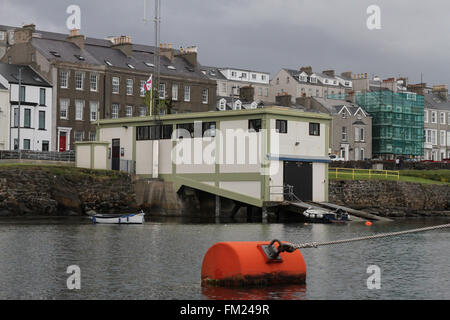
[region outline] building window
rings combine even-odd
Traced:
[[[14,126],[15,128],[19,127],[19,117],[18,110],[19,112],[18,108],[14,108]]]
[[[258,87],[258,96],[262,96],[262,88],[260,87]]]
[[[173,126],[174,125],[155,125],[153,126],[147,126],[137,127],[136,130],[136,140],[138,141],[151,140],[168,140],[172,138]]]
[[[341,136],[343,141],[346,141],[347,139],[347,129],[346,127],[342,127],[342,134]]]
[[[445,114],[446,113],[442,112],[440,114],[440,122],[441,124],[445,124]]]
[[[24,128],[31,128],[31,109],[25,109],[24,112]]]
[[[97,121],[98,119],[98,109],[99,103],[97,102],[91,101],[90,104],[90,121]]]
[[[267,88],[265,88],[265,97],[269,97],[268,96],[269,89]]]
[[[133,80],[131,79],[127,79],[126,82],[126,94],[129,95],[133,95]]]
[[[20,86],[19,94],[19,98],[20,102],[25,102],[26,96],[26,87],[24,86]]]
[[[75,120],[83,120],[83,116],[84,102],[83,100],[75,100]]]
[[[96,132],[89,132],[89,141],[96,141]]]
[[[68,119],[68,115],[69,101],[68,99],[61,99],[60,102],[60,119]]]
[[[247,79],[247,73],[242,73],[241,76],[242,79]]]
[[[203,89],[202,92],[202,103],[204,104],[208,104],[208,89]]]
[[[215,137],[216,135],[216,122],[205,122],[203,123],[202,124],[202,136],[205,137]]]
[[[184,101],[186,102],[190,102],[191,96],[191,87],[189,86],[185,86],[184,91]]]
[[[45,111],[39,111],[39,125],[38,129],[41,130],[45,130]]]
[[[286,134],[287,132],[287,120],[276,120],[276,131],[277,133],[281,133]]]
[[[126,106],[126,117],[133,117],[133,107],[131,106]]]
[[[97,92],[98,90],[98,75],[96,74],[90,74],[90,91]]]
[[[43,140],[42,143],[42,151],[44,152],[48,152],[49,150],[49,141]]]
[[[80,142],[84,140],[84,132],[79,131],[75,131],[74,134],[74,141],[76,142]]]
[[[445,140],[446,132],[445,130],[441,130],[440,133],[440,143],[441,147],[446,145]]]
[[[431,123],[437,123],[437,113],[434,111],[432,111],[431,114]]]
[[[424,112],[424,122],[427,123],[428,123],[428,112],[426,109]]]
[[[120,78],[118,77],[113,77],[112,80],[112,93],[115,94],[119,94]]]
[[[365,152],[364,148],[361,148],[360,151],[360,160],[365,160]]]
[[[76,90],[83,90],[83,87],[84,73],[80,72],[75,72],[75,84]]]
[[[225,99],[221,99],[219,102],[219,110],[224,111],[226,110],[226,101]]]
[[[30,139],[24,139],[23,142],[23,149],[26,150],[30,150]]]
[[[113,119],[117,119],[119,116],[119,106],[118,104],[114,104],[112,105],[112,109],[111,118]]]
[[[63,88],[68,88],[68,75],[69,75],[68,71],[61,71],[60,74],[60,87]]]
[[[290,77],[287,77],[286,79],[286,83],[289,84],[290,82]]]
[[[177,101],[178,99],[178,84],[173,84],[172,87],[172,100]]]
[[[360,141],[365,141],[365,130],[364,128],[360,128]]]
[[[320,136],[320,123],[309,123],[309,135],[312,136]]]
[[[41,106],[45,106],[46,104],[46,89],[44,88],[40,88],[40,104]]]
[[[14,140],[14,150],[18,150],[19,148],[19,141],[16,137]]]
[[[186,135],[190,136],[192,139],[194,136],[194,123],[186,123],[182,124],[177,124],[177,133],[178,139],[184,138],[184,137],[188,138]]]
[[[146,112],[147,108],[145,107],[140,107],[139,110],[139,115],[140,117],[144,117],[146,116]]]
[[[144,80],[140,80],[140,96],[143,97],[145,96],[145,89],[146,81]]]
[[[166,88],[165,83],[160,83],[159,86],[159,99],[165,99],[166,93]]]
[[[260,119],[250,119],[252,120],[248,120],[248,130],[251,132],[260,132],[262,128],[262,120]]]
[[[5,32],[4,31],[0,31],[0,41],[4,41],[5,39]]]
[[[256,80],[257,79],[257,75],[256,74],[252,74],[252,80]]]

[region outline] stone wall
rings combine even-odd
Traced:
[[[329,190],[329,202],[347,206],[356,209],[361,209],[371,213],[378,214],[384,216],[409,216],[450,215],[450,187],[447,185],[427,185],[423,184],[393,181],[373,180],[350,181],[352,180],[336,181],[331,180]]]
[[[365,161],[334,161],[329,164],[330,168],[343,168],[366,169],[372,169],[374,164],[382,164],[384,170],[398,170],[396,166],[394,161],[367,160]],[[419,162],[407,161],[403,161],[401,169],[420,170],[440,170],[445,169],[450,170],[450,162],[435,162],[427,161]]]

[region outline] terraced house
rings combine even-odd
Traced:
[[[72,150],[75,141],[94,141],[97,137],[96,120],[106,118],[133,117],[149,115],[149,109],[144,103],[142,88],[144,83],[155,71],[155,48],[151,46],[132,44],[130,38],[126,36],[114,37],[103,39],[90,38],[80,34],[78,30],[72,30],[69,35],[36,30],[34,25],[26,25],[15,30],[15,43],[1,60],[6,63],[28,64],[53,85],[53,103],[56,107],[53,111],[55,120],[52,128],[55,132],[54,145],[58,151]],[[174,113],[193,112],[214,110],[216,102],[216,82],[208,79],[200,70],[197,58],[197,50],[193,47],[187,49],[175,50],[169,44],[161,46],[159,98],[166,100],[168,107],[159,113]]]

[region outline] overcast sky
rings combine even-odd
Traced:
[[[161,43],[172,43],[175,47],[195,45],[199,47],[199,60],[201,64],[215,66],[231,66],[270,72],[273,76],[283,67],[297,69],[301,66],[311,65],[315,71],[333,69],[340,73],[346,71],[379,75],[384,78],[391,77],[408,76],[410,83],[419,83],[422,72],[424,81],[430,84],[450,84],[450,69],[449,65],[450,49],[449,32],[450,28],[450,1],[444,0],[418,1],[414,0],[196,0],[162,0]],[[114,1],[110,0],[0,0],[0,24],[18,26],[27,23],[35,23],[38,29],[66,33],[67,7],[73,3],[81,7],[81,30],[84,35],[101,38],[113,35],[129,35],[134,43],[154,44],[154,30],[153,23],[144,24],[144,0]],[[378,5],[381,10],[381,30],[369,30],[365,24],[369,16],[366,12],[368,5]],[[154,0],[147,0],[148,17],[153,17]]]

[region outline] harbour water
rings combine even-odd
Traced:
[[[450,299],[450,230],[446,229],[396,237],[302,250],[308,268],[306,285],[263,288],[241,289],[201,288],[200,275],[203,256],[214,243],[224,241],[254,241],[278,239],[298,243],[349,238],[375,233],[396,231],[447,223],[450,219],[413,219],[384,223],[375,223],[369,228],[359,221],[343,225],[307,224],[299,223],[268,223],[226,222],[165,219],[151,219],[143,225],[92,225],[87,219],[75,218],[56,219],[0,219],[0,299],[249,299]],[[81,290],[71,290],[67,289],[67,266],[78,265],[81,271]],[[368,289],[367,280],[371,275],[366,270],[371,265],[379,266],[381,273],[381,289]]]

